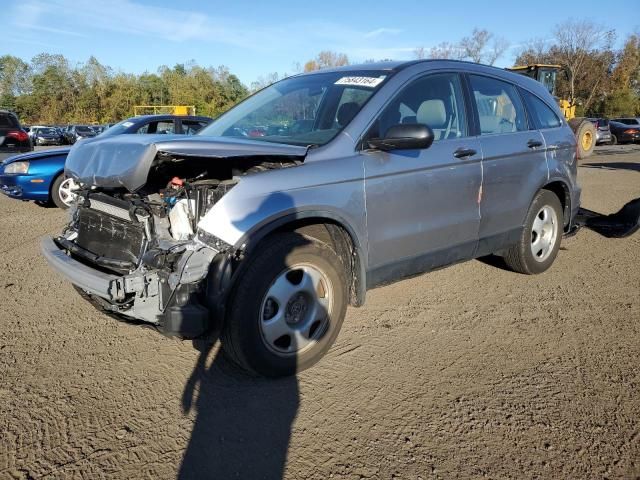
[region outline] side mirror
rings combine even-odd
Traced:
[[[385,151],[404,149],[426,149],[434,142],[434,134],[431,128],[423,124],[399,124],[389,128],[384,138],[372,138],[367,141],[369,148]]]

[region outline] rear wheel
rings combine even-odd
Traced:
[[[504,258],[508,266],[515,271],[526,274],[537,274],[546,271],[553,263],[557,255],[561,243],[563,220],[562,207],[558,198],[555,194],[547,190],[541,190],[536,196],[530,207],[519,242],[511,247],[507,252]]]
[[[610,144],[612,145],[616,145],[618,143],[617,138],[616,136],[612,134],[611,137]]]
[[[249,372],[271,377],[292,375],[313,365],[322,357],[335,341],[346,313],[347,299],[345,270],[341,259],[329,246],[312,238],[292,233],[282,233],[267,239],[241,277],[233,295],[223,330],[222,345],[225,353],[236,363]]]

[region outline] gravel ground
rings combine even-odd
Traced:
[[[489,261],[472,261],[371,291],[365,308],[350,309],[337,343],[322,362],[294,378],[272,381],[243,377],[220,358],[216,347],[209,350],[106,317],[81,300],[71,287],[48,269],[38,252],[38,237],[59,231],[66,217],[60,210],[0,198],[1,239],[0,258],[0,479],[260,478],[359,479],[478,478],[640,478],[640,233],[625,239],[607,239],[587,229],[564,241],[553,269],[539,276],[516,275]],[[580,168],[584,208],[610,214],[640,194],[640,146],[603,147]]]

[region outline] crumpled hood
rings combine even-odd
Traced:
[[[185,156],[209,157],[214,161],[225,158],[263,156],[276,156],[291,157],[303,159],[307,152],[307,147],[280,144],[241,138],[174,135],[139,135],[131,134],[84,140],[72,147],[65,164],[65,174],[82,183],[108,188],[124,187],[131,192],[135,191],[145,184],[154,159],[159,152]]]

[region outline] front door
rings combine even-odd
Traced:
[[[431,147],[421,150],[399,150],[388,152],[369,150],[363,152],[364,159],[367,223],[369,247],[369,286],[375,285],[471,257],[476,247],[480,217],[478,199],[482,176],[481,167],[482,156],[478,138],[468,136],[469,129],[460,76],[455,73],[438,73],[421,77],[411,82],[385,108],[375,123],[368,137],[384,135],[390,126],[402,123],[424,123],[433,129],[435,138]]]

